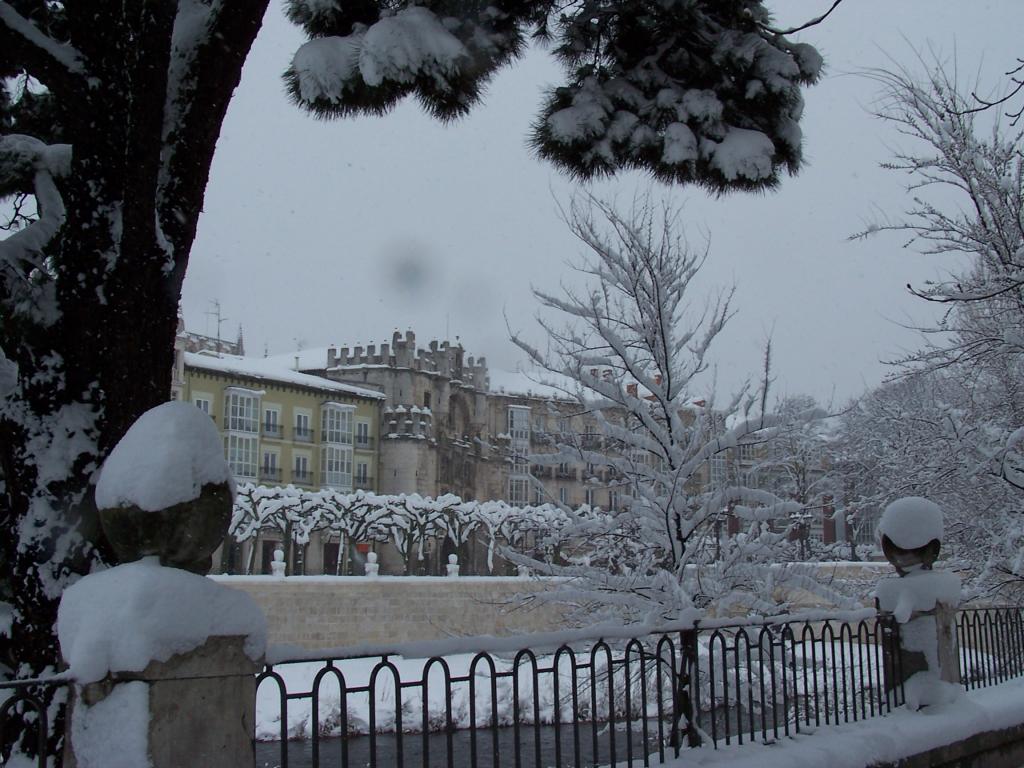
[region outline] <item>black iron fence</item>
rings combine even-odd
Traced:
[[[57,710],[53,704],[66,695],[67,680],[63,679],[48,680],[29,680],[0,683],[0,765],[7,764],[13,752],[35,755],[36,764],[41,768],[46,768],[46,757],[52,750],[57,738],[50,713]]]
[[[881,615],[844,621],[833,619],[772,622],[700,630],[699,685],[695,692],[698,725],[714,744],[753,741],[765,742],[825,724],[854,721],[884,715],[903,702],[898,646],[898,625],[890,616]]]
[[[957,613],[956,628],[959,649],[961,674],[964,685],[968,690],[993,685],[1017,677],[1024,676],[1024,607],[989,607],[964,609]]]
[[[259,766],[394,766],[398,768],[560,768],[658,762],[677,755],[683,746],[769,740],[815,726],[883,715],[904,701],[895,664],[898,628],[889,618],[860,613],[849,620],[809,619],[665,630],[651,634],[559,643],[548,648],[514,649],[512,639],[491,642],[506,649],[414,659],[415,649],[312,660],[297,657],[267,666],[257,680],[258,762]],[[543,635],[525,639],[541,643]]]

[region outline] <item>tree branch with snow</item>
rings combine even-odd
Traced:
[[[577,269],[589,281],[560,295],[534,291],[547,314],[539,319],[550,340],[551,353],[542,353],[513,333],[513,339],[540,369],[573,382],[571,393],[580,411],[595,419],[605,442],[601,449],[561,445],[562,453],[576,452],[575,460],[607,466],[620,481],[625,507],[597,518],[576,518],[561,534],[562,541],[576,548],[576,562],[566,566],[530,561],[514,554],[508,556],[541,572],[571,578],[572,599],[592,617],[637,621],[672,620],[710,601],[719,610],[761,610],[777,599],[753,573],[773,560],[773,550],[787,538],[789,517],[800,503],[733,482],[720,468],[743,442],[772,439],[785,422],[780,416],[756,411],[762,393],[745,389],[720,406],[712,395],[698,397],[698,377],[707,370],[711,347],[733,312],[730,291],[719,292],[696,308],[692,306],[697,276],[709,250],[692,250],[678,231],[679,211],[640,198],[625,215],[609,204],[588,196],[574,199],[565,216],[569,228],[588,249]],[[722,528],[730,516],[746,529],[732,538]],[[770,583],[781,586],[787,569],[775,573]]]

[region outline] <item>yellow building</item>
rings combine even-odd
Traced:
[[[182,397],[213,417],[223,437],[226,457],[237,481],[273,485],[293,484],[308,489],[329,488],[344,492],[360,489],[376,491],[379,474],[378,431],[384,394],[371,389],[337,382],[291,370],[274,361],[230,355],[184,352],[184,383]]]

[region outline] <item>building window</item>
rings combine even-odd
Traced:
[[[257,419],[258,407],[258,398],[254,395],[231,391],[226,394],[226,406],[225,411],[227,424],[226,428],[231,431],[254,433],[258,433],[258,423]]]
[[[428,391],[423,393],[423,407],[429,410],[431,407],[431,393]]]
[[[365,462],[356,463],[355,482],[356,486],[365,486],[369,484],[368,466]]]
[[[608,494],[608,503],[610,511],[617,511],[619,504],[619,495],[617,491],[611,490]]]
[[[741,461],[754,461],[757,457],[757,444],[741,443],[739,446],[739,457]]]
[[[508,408],[507,420],[508,432],[511,442],[511,450],[515,456],[526,456],[529,452],[530,426],[530,411],[528,407],[512,406]]]
[[[559,488],[559,499],[560,503],[564,505],[568,505],[568,490],[564,487]]]
[[[717,489],[723,488],[726,483],[727,471],[727,462],[724,453],[717,453],[709,459],[710,481],[712,488]]]
[[[312,442],[312,431],[310,425],[310,414],[298,412],[295,415],[295,419],[294,440],[304,442]]]
[[[353,415],[354,407],[345,407],[331,404],[327,404],[322,407],[322,441],[326,443],[352,445],[353,441]]]
[[[508,499],[510,504],[514,506],[527,506],[529,498],[529,488],[530,480],[528,475],[516,474],[509,476],[509,488]]]
[[[208,415],[211,413],[211,402],[209,399],[202,397],[194,397],[194,404],[204,413]]]
[[[294,458],[293,478],[295,482],[306,483],[310,483],[309,457],[304,455],[296,455]]]
[[[258,438],[235,434],[228,434],[225,438],[225,445],[229,466],[235,478],[255,479],[257,475],[257,462]]]
[[[534,505],[539,506],[545,503],[544,494],[544,490],[542,486],[536,485],[534,488]]]
[[[335,445],[326,445],[321,450],[321,463],[322,485],[344,491],[350,491],[352,487],[352,448]]]
[[[281,472],[279,464],[279,456],[277,451],[264,451],[262,454],[262,460],[260,468],[260,478],[280,483],[281,477]]]
[[[368,448],[372,447],[369,433],[370,427],[369,423],[364,421],[356,422],[355,429],[355,441],[356,447],[363,448]]]
[[[585,504],[590,507],[594,507],[594,491],[590,487],[585,490]]]
[[[280,438],[282,435],[282,431],[280,419],[280,410],[276,408],[264,408],[263,427],[264,435],[268,437]]]

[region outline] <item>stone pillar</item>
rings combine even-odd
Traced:
[[[255,677],[260,667],[243,652],[245,637],[214,637],[189,653],[175,655],[165,662],[152,661],[141,673],[115,673],[100,681],[72,687],[63,768],[100,768],[111,765],[111,754],[119,756],[123,765],[145,765],[147,757],[153,768],[180,768],[184,766],[217,766],[225,768],[251,768],[254,762]]]
[[[894,648],[892,642],[886,642],[886,685],[889,689],[902,685],[907,708],[915,709],[952,700],[962,692],[955,624],[956,611],[960,601],[961,581],[957,575],[933,567],[940,550],[943,529],[942,512],[936,504],[919,497],[908,497],[894,502],[885,509],[878,527],[883,550],[899,575],[880,580],[876,588],[876,605],[884,613],[890,615],[898,626],[899,645]]]

